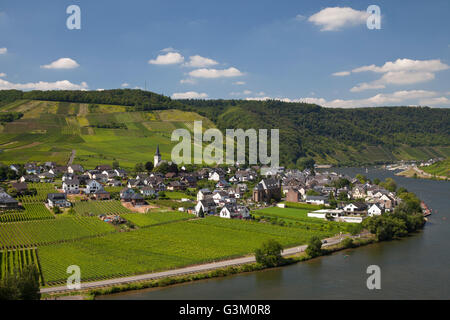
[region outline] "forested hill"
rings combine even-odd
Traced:
[[[157,110],[166,109],[180,109],[196,112],[211,119],[219,129],[234,128],[276,128],[280,129],[280,155],[283,165],[294,165],[300,158],[313,157],[318,162],[344,165],[378,163],[400,160],[421,159],[450,156],[450,109],[443,109],[423,107],[388,107],[345,109],[332,109],[304,103],[287,103],[279,101],[209,100],[172,100],[167,97],[147,91],[124,89],[99,91],[37,91],[23,92],[14,90],[0,91],[0,105],[21,99],[43,100],[99,104],[112,104],[128,106],[127,111]]]

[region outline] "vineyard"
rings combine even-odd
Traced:
[[[106,201],[82,201],[73,203],[73,208],[78,215],[84,216],[92,214],[92,215],[109,214],[124,214],[132,212],[124,207],[119,201],[115,200],[110,200]]]
[[[5,251],[0,251],[0,279],[4,278],[6,274],[10,274],[18,270],[22,270],[22,268],[28,265],[36,265],[39,273],[41,273],[39,262],[37,254],[37,250],[33,248],[24,249]],[[40,283],[44,282],[41,275]]]
[[[0,223],[22,221],[35,220],[54,219],[54,215],[46,208],[44,204],[38,203],[31,203],[27,204],[24,204],[24,210],[20,210],[8,211],[0,213]]]
[[[95,217],[60,217],[56,219],[21,222],[0,224],[0,248],[7,249],[11,249],[55,243],[107,234],[115,231],[114,227],[102,221]]]
[[[194,216],[190,214],[178,212],[152,212],[147,214],[135,213],[125,214],[121,216],[139,227],[144,227],[171,222],[179,221],[183,220],[192,219]]]
[[[323,237],[330,236],[330,232],[311,232],[297,228],[291,228],[253,222],[223,219],[215,217],[210,217],[203,219],[176,222],[140,229],[132,232],[116,233],[94,238],[40,247],[39,254],[44,277],[48,284],[55,284],[63,281],[66,277],[66,269],[68,265],[77,264],[82,269],[82,281],[96,280],[169,269],[216,260],[240,256],[253,252],[264,240],[273,239],[278,241],[284,246],[306,243],[313,234]]]
[[[35,189],[37,190],[37,194],[33,196],[23,196],[18,198],[18,200],[24,204],[28,203],[41,202],[45,202],[47,199],[47,194],[56,192],[55,187],[53,184],[49,183],[28,183],[28,188],[31,189]]]

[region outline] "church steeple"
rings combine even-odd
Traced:
[[[154,159],[154,166],[156,167],[161,161],[161,157],[159,149],[159,145],[157,145],[156,154],[155,152]]]

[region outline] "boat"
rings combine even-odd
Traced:
[[[430,216],[432,213],[432,211],[422,200],[420,206],[421,206],[424,217]]]

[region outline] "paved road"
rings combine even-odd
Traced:
[[[74,148],[71,153],[70,157],[67,164],[68,166],[72,165],[73,162],[76,154],[76,150]]]
[[[251,263],[255,262],[255,256],[247,256],[239,258],[226,260],[176,269],[161,272],[145,274],[133,276],[112,279],[100,281],[81,283],[81,289],[90,289],[108,286],[116,285],[162,278],[182,275],[207,271],[215,269]],[[302,252],[306,249],[307,245],[303,245],[283,250],[282,255],[287,256]],[[59,286],[57,287],[43,288],[39,291],[42,293],[59,293],[67,291],[71,291],[65,286]],[[339,243],[344,238],[334,237],[326,239],[327,243],[322,244],[325,247]]]

